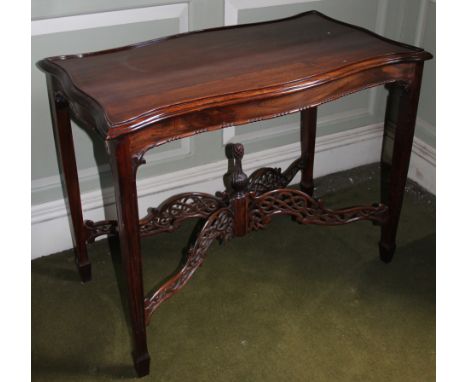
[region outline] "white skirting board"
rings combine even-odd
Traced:
[[[425,143],[416,137],[413,144],[412,153],[408,175],[409,178],[434,195],[436,194],[436,152],[435,148]]]
[[[383,131],[382,124],[375,124],[317,138],[314,176],[317,177],[379,161]],[[156,206],[169,197],[177,193],[192,191],[213,193],[224,189],[222,178],[227,169],[227,160],[221,161],[141,180],[137,183],[139,196],[140,216],[144,216],[147,208]],[[32,259],[72,248],[69,222],[64,199],[32,206],[31,233]],[[243,169],[248,174],[260,167],[280,167],[284,170],[294,160],[300,156],[299,142],[245,155],[243,162]],[[425,144],[416,138],[413,147],[413,153],[410,165],[409,177],[431,192],[435,194],[435,149]],[[83,213],[84,219],[99,220],[104,219],[106,207],[109,214],[114,214],[113,193],[109,190],[96,190],[82,195]],[[299,180],[299,173],[292,182],[296,184]]]

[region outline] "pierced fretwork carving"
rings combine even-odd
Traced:
[[[302,169],[302,158],[298,158],[282,173],[280,168],[260,168],[252,173],[249,178],[248,191],[256,193],[257,195],[273,190],[286,187],[292,180],[298,171]]]
[[[256,197],[251,198],[249,206],[249,231],[261,229],[270,223],[274,215],[289,215],[296,221],[303,224],[334,225],[340,225],[362,220],[369,220],[380,224],[386,220],[388,208],[384,204],[375,204],[371,206],[359,206],[335,210],[331,210],[324,207],[322,201],[313,198],[301,191],[292,189],[280,189],[268,192]]]
[[[90,220],[85,220],[84,225],[88,232],[87,243],[93,243],[98,236],[111,234],[115,234],[117,226],[117,222],[114,220],[107,220],[95,222]]]
[[[207,251],[214,240],[227,240],[234,236],[242,236],[252,231],[265,228],[271,221],[274,215],[288,215],[301,224],[339,225],[361,220],[368,220],[378,224],[385,223],[389,209],[384,204],[376,204],[369,206],[359,206],[335,210],[326,209],[321,200],[316,199],[299,190],[285,188],[302,168],[302,158],[297,159],[283,172],[279,169],[263,168],[256,171],[248,178],[242,170],[242,160],[245,148],[240,144],[231,144],[226,147],[226,154],[231,161],[229,170],[225,177],[227,190],[215,196],[203,193],[188,193],[180,194],[168,199],[157,208],[150,208],[146,217],[140,220],[140,235],[145,236],[157,233],[175,231],[184,220],[191,218],[202,218],[206,220],[178,270],[149,297],[145,298],[145,319],[148,324],[152,314],[158,306],[177,292],[186,284],[206,258]],[[84,221],[89,233],[88,242],[92,242],[97,236],[116,232],[117,226],[116,221],[104,221],[100,222]]]
[[[171,232],[177,229],[184,220],[191,218],[207,218],[215,211],[225,206],[227,202],[213,195],[201,193],[186,193],[177,195],[166,200],[157,208],[152,208],[148,209],[148,214],[140,220],[140,236],[146,236],[162,232]],[[97,237],[104,235],[115,234],[117,231],[117,221],[113,220],[105,220],[96,222],[89,220],[85,220],[84,225],[88,232],[87,243],[93,243]]]
[[[159,305],[178,291],[185,285],[205,259],[207,251],[210,246],[215,239],[222,241],[230,239],[233,235],[233,218],[232,213],[229,208],[221,208],[212,214],[205,223],[198,236],[195,242],[188,251],[186,259],[181,269],[155,292],[151,297],[145,299],[145,318],[148,325],[150,316]]]
[[[146,217],[140,220],[140,232],[141,236],[146,236],[152,234],[163,232],[170,232],[176,230],[184,220],[191,218],[207,218],[215,211],[225,206],[225,202],[218,198],[212,195],[203,193],[183,193],[168,199],[157,208],[150,208]]]

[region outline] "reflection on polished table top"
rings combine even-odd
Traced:
[[[92,103],[104,114],[105,122],[100,127],[102,134],[113,137],[170,117],[212,106],[226,105],[256,98],[260,99],[286,92],[314,86],[361,70],[398,62],[411,62],[428,59],[428,52],[386,39],[366,30],[333,20],[317,12],[310,12],[298,16],[270,22],[192,32],[100,52],[49,58],[41,63],[43,67],[61,76],[66,82],[67,89],[86,105]]]

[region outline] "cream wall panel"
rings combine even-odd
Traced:
[[[150,7],[142,9],[134,9],[39,20],[33,20],[31,24],[32,34],[32,65],[31,69],[32,83],[32,200],[34,204],[62,197],[60,181],[55,153],[44,75],[35,66],[35,62],[44,57],[52,55],[92,51],[124,45],[171,34],[188,31],[189,27],[188,11],[189,7],[187,2],[181,2],[176,4]],[[102,144],[95,144],[96,140],[81,129],[73,127],[77,153],[77,162],[82,189],[86,191],[98,188],[103,182],[108,183],[110,179],[106,155]],[[150,176],[155,170],[150,168],[157,162],[160,169],[191,154],[191,138],[164,145],[161,149],[151,151],[147,157],[148,165],[144,167],[139,176]]]

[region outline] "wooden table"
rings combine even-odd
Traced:
[[[101,235],[118,233],[127,284],[134,347],[133,358],[138,377],[148,374],[150,361],[146,338],[146,325],[156,308],[184,286],[204,260],[209,247],[214,240],[226,240],[266,227],[274,215],[290,215],[295,221],[305,224],[337,225],[367,219],[381,226],[380,257],[388,263],[394,254],[396,235],[411,151],[424,61],[433,57],[423,50],[384,38],[364,29],[335,20],[313,11],[281,20],[187,33],[100,52],[47,58],[37,64],[46,73],[55,138],[71,214],[76,263],[83,283],[91,279],[91,268],[86,245]],[[269,168],[258,169],[249,178],[242,170],[243,145],[227,144],[226,152],[230,165],[226,190],[215,195],[200,193],[185,193],[171,197],[140,220],[135,177],[146,151],[167,142],[201,133],[280,116],[295,112],[301,112],[301,156],[285,171]],[[330,211],[313,196],[313,172],[317,111],[317,106],[354,92],[384,84],[389,90],[387,110],[397,107],[391,168],[383,172],[382,203]],[[96,222],[83,220],[70,117],[85,129],[97,131],[107,149],[114,179],[118,219]],[[200,218],[205,221],[188,251],[184,265],[154,293],[145,298],[139,237],[176,230],[185,219]],[[301,191],[286,187],[298,171],[301,171]],[[387,112],[385,130],[391,125]]]

